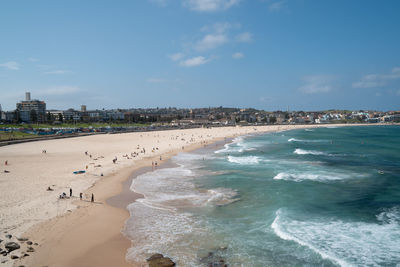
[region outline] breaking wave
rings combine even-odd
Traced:
[[[303,221],[299,220],[291,219],[284,210],[279,209],[273,222],[271,227],[277,236],[284,240],[292,241],[302,246],[304,246],[319,254],[323,258],[328,259],[342,266],[380,266],[384,265],[388,262],[400,262],[400,246],[398,246],[398,241],[400,237],[400,228],[398,223],[392,222],[384,224],[361,222],[347,222],[339,220],[333,220],[325,219]]]
[[[260,158],[256,156],[240,157],[228,156],[228,160],[229,162],[238,164],[243,165],[250,165],[259,164],[261,160]]]
[[[293,153],[295,154],[302,155],[329,155],[326,153],[318,151],[306,150],[305,150],[297,148]]]

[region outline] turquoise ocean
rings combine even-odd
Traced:
[[[208,148],[189,153],[182,153],[172,158],[173,166],[139,175],[132,183],[131,190],[144,194],[145,198],[127,206],[132,216],[126,223],[125,234],[134,242],[127,255],[128,259],[144,259],[154,253],[161,253],[170,257],[180,266],[207,266],[222,259],[230,266],[400,266],[400,126],[329,127],[305,129],[239,137],[217,149]]]

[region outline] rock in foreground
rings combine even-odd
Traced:
[[[149,267],[174,267],[175,265],[175,264],[170,258],[166,257],[165,257],[161,254],[155,254],[148,258],[147,260]]]
[[[16,250],[20,248],[20,245],[14,242],[9,242],[5,244],[5,247],[8,251],[9,252]]]

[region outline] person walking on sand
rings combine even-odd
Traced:
[[[94,194],[92,192],[91,201],[92,202],[94,202]]]
[[[8,160],[6,160],[5,163],[5,165],[8,165]]]
[[[72,197],[72,188],[70,188],[70,197]]]
[[[80,193],[80,200],[82,200],[82,193]]]

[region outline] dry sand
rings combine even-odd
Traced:
[[[107,199],[122,192],[122,183],[127,180],[132,172],[144,166],[151,166],[152,161],[159,161],[160,156],[165,160],[182,151],[188,151],[225,138],[248,134],[318,126],[287,125],[289,126],[275,126],[206,128],[136,133],[109,134],[33,142],[0,147],[0,160],[2,167],[0,174],[0,239],[8,232],[16,236],[25,236],[38,243],[36,251],[23,259],[9,260],[3,265],[52,266],[130,266],[134,265],[125,261],[125,254],[131,243],[120,234],[129,215],[128,211],[122,208],[139,196],[125,193],[121,199],[114,200],[114,206],[106,203]],[[69,199],[59,199],[58,196],[64,192],[69,195],[69,188],[73,188],[73,197]],[[95,204],[88,201],[93,192],[95,197]],[[86,170],[85,174],[72,174],[77,170]],[[79,192],[84,192],[84,201],[79,200]],[[134,151],[139,153],[136,157],[130,156]],[[49,185],[55,191],[45,191]],[[21,252],[17,250],[13,253],[20,256]],[[116,165],[111,161],[117,156]],[[7,258],[0,255],[0,262]],[[144,147],[146,153],[140,153]],[[7,159],[8,165],[3,165]],[[41,153],[44,149],[48,153]],[[10,173],[3,173],[4,169]]]

